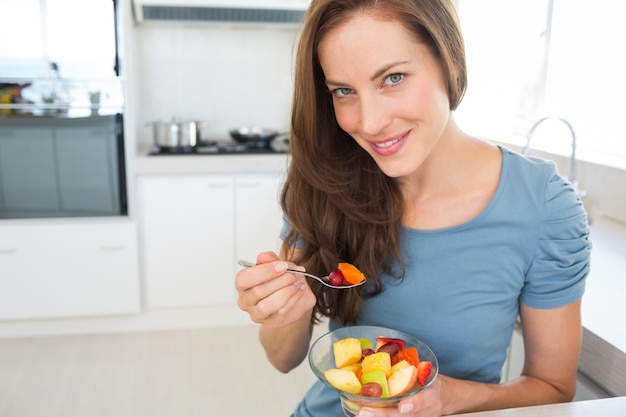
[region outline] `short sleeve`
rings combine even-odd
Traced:
[[[279,235],[280,239],[284,241],[292,229],[292,225],[291,224],[285,215],[284,214],[282,218],[283,222],[282,227]],[[298,237],[295,243],[294,248],[299,249],[303,247],[303,242],[301,237]]]
[[[282,227],[279,236],[281,240],[284,240],[292,229],[292,227],[285,215],[283,213],[282,220]]]
[[[544,193],[545,201],[541,212],[542,220],[533,260],[527,273],[520,300],[526,305],[536,308],[557,308],[571,303],[580,299],[584,293],[585,281],[590,269],[590,260],[591,246],[587,216],[577,192],[570,183],[554,171],[546,184]]]

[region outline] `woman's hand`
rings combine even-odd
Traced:
[[[303,270],[303,268],[280,260],[274,252],[265,252],[258,255],[257,260],[257,266],[241,270],[237,275],[235,281],[235,286],[238,292],[238,305],[240,309],[248,313],[252,321],[270,327],[281,327],[295,322],[304,316],[309,315],[315,304],[316,300],[304,277],[286,272],[287,268]]]
[[[397,408],[372,408],[362,407],[356,417],[438,417],[442,415],[443,405],[441,391],[446,377],[439,374],[431,386],[417,394],[402,400]]]

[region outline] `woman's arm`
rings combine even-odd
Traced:
[[[236,287],[239,294],[238,305],[242,310],[247,312],[254,322],[261,324],[259,335],[261,343],[271,364],[280,371],[285,373],[299,365],[306,356],[310,341],[312,331],[311,316],[316,300],[314,295],[303,277],[286,272],[287,267],[302,269],[281,260],[273,253],[262,253],[257,258],[257,266],[240,271],[237,275],[235,282]]]
[[[581,347],[582,333],[580,314],[580,300],[566,306],[554,309],[535,309],[521,304],[520,315],[524,340],[525,357],[522,375],[518,378],[504,384],[492,385],[446,380],[442,393],[444,400],[444,413],[448,414],[466,411],[474,411],[506,408],[571,401],[575,395],[577,366]],[[445,384],[449,384],[449,391]]]
[[[281,327],[270,327],[263,324],[259,331],[259,336],[261,343],[265,350],[269,361],[279,371],[286,373],[298,366],[305,358],[307,354],[310,342],[313,326],[310,319],[311,314],[305,314],[302,318],[295,322]]]

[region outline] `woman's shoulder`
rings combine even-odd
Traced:
[[[555,162],[534,156],[526,155],[516,152],[504,147],[501,147],[503,158],[503,164],[511,171],[518,173],[525,174],[529,176],[542,177],[544,178],[558,175],[558,171]]]
[[[570,181],[559,173],[556,164],[552,161],[533,156],[524,155],[502,147],[503,161],[503,171],[502,180],[509,186],[516,189],[518,193],[524,192],[527,198],[536,198],[536,202],[543,207],[544,214],[549,217],[551,213],[556,215],[560,211],[568,208],[577,212],[581,211],[581,202],[578,194]]]
[[[549,191],[549,184],[553,183],[557,183],[564,187],[570,182],[559,173],[556,165],[553,161],[533,156],[525,155],[512,151],[506,148],[502,148],[502,180],[506,183],[512,183],[517,187],[528,187],[530,191]]]

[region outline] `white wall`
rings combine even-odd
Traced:
[[[207,122],[207,129],[203,136],[213,138],[227,138],[229,129],[253,125],[282,130],[289,126],[289,115],[293,89],[292,64],[297,33],[294,27],[287,28],[272,26],[201,24],[166,24],[159,23],[134,26],[134,79],[137,84],[134,88],[137,95],[135,104],[138,146],[150,144],[152,140],[151,130],[144,124],[156,120],[169,120],[173,117]]]

